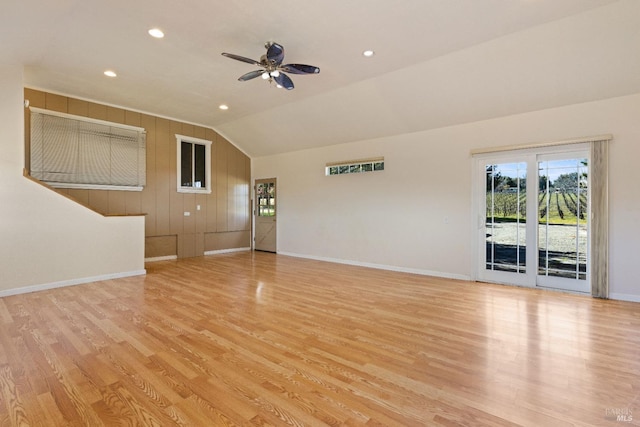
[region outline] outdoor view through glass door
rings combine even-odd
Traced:
[[[539,254],[538,265],[539,285],[557,288],[567,288],[562,281],[553,278],[564,278],[573,279],[575,283],[567,289],[588,291],[590,287],[583,288],[587,282],[588,214],[588,159],[584,158],[538,160],[539,195],[538,200],[539,211],[538,220],[539,224],[538,245]]]
[[[588,260],[589,169],[587,152],[578,152],[517,155],[511,158],[506,157],[481,159],[479,167],[484,171],[481,200],[481,214],[485,216],[483,231],[480,241],[482,262],[478,272],[480,280],[529,286],[536,286],[583,292],[590,292]]]

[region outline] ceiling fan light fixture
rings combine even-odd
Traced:
[[[222,110],[227,110],[229,109],[228,105],[224,104],[220,104],[222,105],[219,105],[219,109]]]
[[[375,52],[372,50],[366,50],[361,54],[366,57],[371,57],[375,55]]]
[[[113,78],[117,76],[117,75],[114,71],[110,70],[107,70],[103,72],[105,76]]]
[[[230,53],[222,52],[223,56],[242,62],[255,65],[261,68],[241,75],[238,80],[244,82],[259,77],[271,83],[274,82],[277,88],[284,88],[288,90],[294,89],[294,85],[287,73],[307,75],[312,74],[318,74],[320,71],[319,67],[303,64],[292,63],[288,64],[283,64],[284,54],[284,47],[274,42],[269,42],[264,46],[268,49],[266,55],[262,55],[259,61]]]

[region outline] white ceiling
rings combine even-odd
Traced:
[[[252,157],[308,148],[407,133],[539,109],[640,92],[640,0],[314,0],[278,2],[255,0],[110,0],[3,0],[0,22],[0,55],[25,63],[25,86],[51,91],[212,127]],[[221,56],[222,51],[259,59],[266,41],[277,41],[285,47],[285,61],[320,66],[321,74],[309,76],[290,75],[297,88],[291,91],[274,88],[260,78],[240,83],[237,77],[258,67]],[[146,30],[157,26],[167,34],[163,40],[152,39]],[[119,76],[113,80],[102,75],[107,68],[115,70]],[[377,52],[370,60],[360,54],[367,48]],[[217,109],[223,103],[231,107],[227,112]]]

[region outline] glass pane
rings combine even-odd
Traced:
[[[274,183],[260,183],[256,185],[256,194],[258,206],[258,216],[275,216],[275,187]]]
[[[508,271],[520,273],[526,273],[526,163],[515,163],[485,165],[486,199],[486,261],[485,268],[489,270]]]
[[[194,169],[195,167],[194,176],[194,187],[199,188],[206,188],[206,146],[201,144],[194,144]]]
[[[544,161],[538,163],[539,174],[539,263],[538,274],[548,276],[564,277],[582,280],[586,280],[588,189],[588,168],[587,159],[579,159]]]
[[[193,187],[192,166],[192,150],[193,144],[186,142],[181,142],[181,185],[184,187]]]
[[[361,170],[361,166],[360,164],[356,164],[354,165],[350,165],[350,173],[359,173]]]
[[[374,163],[374,170],[377,171],[384,170],[384,162],[378,162]]]
[[[364,172],[368,172],[373,170],[373,164],[371,163],[365,163],[361,165],[363,173]]]

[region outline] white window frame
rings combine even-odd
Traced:
[[[366,172],[377,172],[384,171],[384,157],[378,157],[374,158],[327,163],[325,167],[325,176],[332,176],[343,175]],[[332,173],[332,169],[334,170],[337,168],[346,168],[346,171],[342,172]],[[381,165],[380,169],[375,168],[376,165]],[[365,169],[368,165],[370,169]]]
[[[182,193],[210,194],[212,192],[211,181],[211,149],[212,141],[193,137],[176,134],[177,159],[176,168],[177,192]],[[187,187],[182,185],[181,175],[182,155],[181,146],[183,142],[192,143],[192,144],[205,146],[205,187]],[[192,173],[195,173],[195,166],[192,159]]]

